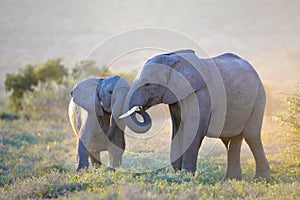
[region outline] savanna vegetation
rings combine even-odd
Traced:
[[[92,61],[82,62],[69,73],[61,63],[61,59],[47,61],[42,65],[27,65],[14,74],[7,74],[5,84],[6,89],[10,95],[2,109],[0,124],[0,199],[28,199],[49,198],[92,199],[233,199],[297,199],[300,195],[300,123],[300,84],[296,84],[294,93],[278,93],[282,100],[282,112],[266,116],[264,121],[262,137],[265,149],[270,164],[273,180],[269,183],[263,182],[257,182],[253,179],[255,171],[255,161],[244,143],[241,156],[243,175],[243,181],[222,181],[226,168],[226,154],[222,145],[217,145],[208,156],[199,158],[196,176],[182,172],[175,173],[170,166],[163,163],[168,163],[168,152],[163,150],[170,147],[164,144],[170,139],[170,130],[165,130],[163,136],[155,138],[155,144],[162,149],[157,149],[134,143],[134,139],[128,138],[128,147],[124,156],[123,168],[114,171],[105,166],[98,169],[90,167],[88,171],[75,172],[75,152],[76,139],[68,122],[67,109],[71,90],[75,83],[83,78],[97,74],[106,76],[114,74],[98,66]],[[143,152],[138,154],[132,153],[134,148],[141,148],[141,146],[148,149],[147,153]],[[127,77],[131,81],[134,75]]]

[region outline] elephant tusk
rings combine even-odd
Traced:
[[[122,115],[118,117],[120,118],[118,119],[122,119],[129,116],[133,113],[137,111],[139,108],[139,106],[135,106],[133,107],[128,111]]]

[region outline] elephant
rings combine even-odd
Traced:
[[[269,164],[265,155],[261,139],[261,130],[264,112],[266,97],[263,85],[257,73],[254,69],[246,60],[232,53],[227,53],[211,58],[202,59],[198,58],[194,50],[186,49],[158,55],[151,58],[146,61],[139,76],[132,85],[124,103],[124,108],[127,108],[119,118],[136,117],[132,113],[136,111],[146,110],[152,106],[163,103],[168,105],[172,122],[172,137],[170,158],[171,164],[175,171],[182,170],[193,173],[196,171],[198,152],[204,137],[220,138],[226,147],[227,153],[227,162],[225,179],[242,179],[242,174],[240,162],[240,151],[243,138],[247,142],[254,156],[256,164],[256,171],[255,178],[269,180],[271,179]]]
[[[88,78],[78,83],[73,89],[71,93],[72,98],[69,103],[69,118],[73,131],[77,137],[77,162],[76,171],[88,168],[89,164],[88,158],[90,158],[92,164],[96,167],[102,165],[100,157],[100,151],[108,151],[109,157],[110,167],[115,168],[120,166],[122,162],[122,156],[125,149],[125,139],[124,135],[125,123],[132,129],[135,129],[140,132],[145,132],[151,127],[151,123],[139,123],[139,127],[135,123],[129,120],[124,120],[122,124],[117,125],[111,115],[115,110],[123,107],[124,100],[130,88],[128,82],[119,76],[113,76],[105,78]],[[146,112],[140,112],[146,119],[151,117]],[[116,113],[121,113],[122,110],[117,111]]]

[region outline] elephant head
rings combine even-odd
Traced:
[[[124,101],[129,90],[130,86],[127,81],[119,76],[112,76],[107,78],[89,78],[83,81],[76,85],[71,94],[73,97],[74,102],[90,113],[94,113],[98,118],[103,116],[104,112],[112,113],[113,116],[119,116],[122,112]],[[123,120],[118,120],[116,125],[116,120],[112,117],[110,129],[106,133],[107,137],[111,137],[113,133],[117,126],[122,130],[124,130],[126,125],[132,129],[137,130],[137,132],[145,132],[150,129],[151,125],[151,121],[149,115],[145,112],[140,112],[143,118],[144,118],[144,122],[137,125],[135,122],[127,118]]]
[[[133,84],[126,98],[124,106],[124,111],[122,117],[128,116],[134,108],[141,108],[141,110],[145,110],[154,105],[162,103],[168,104],[172,104],[181,100],[199,89],[206,87],[206,84],[199,72],[191,63],[191,59],[194,62],[202,62],[195,54],[193,50],[182,50],[156,56],[146,61],[140,76]],[[131,116],[135,116],[132,113]]]

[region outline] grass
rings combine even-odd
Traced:
[[[68,122],[58,124],[53,122],[41,121],[26,121],[21,119],[16,121],[0,121],[0,199],[65,198],[76,199],[233,199],[297,199],[300,195],[300,164],[299,157],[288,149],[288,145],[283,138],[287,135],[284,130],[269,120],[265,122],[263,133],[263,140],[267,156],[269,160],[273,179],[272,183],[258,182],[253,181],[255,166],[254,161],[247,147],[243,144],[242,161],[243,181],[222,181],[226,168],[226,156],[223,152],[223,147],[218,145],[208,158],[202,158],[198,160],[197,172],[195,176],[182,172],[175,173],[166,162],[168,152],[164,153],[157,148],[155,152],[149,148],[146,153],[134,153],[134,146],[130,145],[124,157],[123,168],[113,171],[104,166],[98,169],[91,168],[85,172],[75,173],[75,148],[76,140],[72,133]],[[159,170],[150,170],[160,168],[164,167]],[[159,145],[164,141],[158,141]]]

